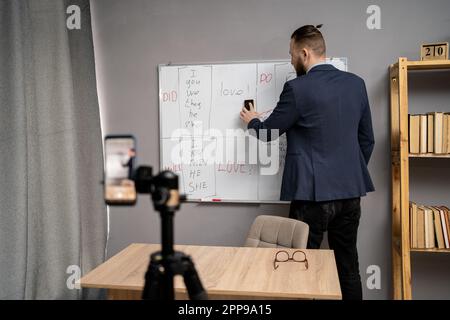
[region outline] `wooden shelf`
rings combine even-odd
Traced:
[[[450,253],[450,249],[440,249],[436,248],[428,249],[419,249],[413,248],[415,249],[410,249],[411,252],[431,253]]]
[[[428,153],[426,154],[409,154],[409,157],[412,158],[450,158],[450,154],[436,154]]]
[[[392,259],[393,281],[393,293],[394,299],[412,300],[411,269],[410,255],[414,252],[423,253],[450,253],[450,249],[410,249],[410,223],[409,210],[410,194],[409,185],[410,181],[409,174],[410,168],[408,164],[410,159],[415,158],[450,158],[450,154],[409,154],[408,103],[408,81],[409,71],[418,70],[450,70],[450,60],[420,61],[409,61],[404,57],[400,57],[397,62],[391,65],[389,69],[390,80],[391,130],[391,151],[392,157],[391,168],[392,190]]]
[[[450,60],[437,60],[433,61],[408,61],[406,64],[408,70],[427,70],[446,69],[450,69]]]

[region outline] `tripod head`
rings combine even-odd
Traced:
[[[179,192],[178,176],[170,171],[163,171],[154,177],[152,174],[152,167],[148,166],[141,166],[134,172],[134,179],[137,192],[143,194],[151,194],[154,207],[155,210],[160,211],[169,211],[174,212],[180,209],[180,203],[186,199],[185,195],[180,195]]]

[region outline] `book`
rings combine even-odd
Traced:
[[[428,113],[427,116],[427,128],[428,130],[427,135],[428,139],[427,146],[427,152],[430,153],[434,153],[434,113]]]
[[[443,234],[445,248],[450,248],[450,241],[449,237],[450,235],[448,232],[448,225],[446,222],[445,211],[440,208],[442,207],[434,207],[439,211],[441,222],[441,223]]]
[[[433,210],[433,214],[435,231],[435,235],[437,246],[438,248],[443,249],[445,248],[445,243],[442,225],[441,223],[441,219],[440,210],[433,206],[429,207]]]
[[[444,218],[446,227],[447,235],[450,243],[450,211],[447,207],[443,206],[438,207],[443,211]]]
[[[413,224],[412,220],[413,220],[412,208],[412,204],[413,203],[409,202],[409,223],[410,231],[409,229],[410,243],[410,248],[414,248],[413,241]]]
[[[423,154],[427,153],[428,147],[428,141],[427,134],[428,130],[427,128],[427,124],[428,118],[427,120],[427,115],[423,114],[421,115],[420,116],[420,153]]]
[[[411,236],[410,234],[411,240],[411,248],[418,248],[417,227],[417,204],[413,202],[410,202],[410,230]]]
[[[409,152],[412,154],[419,154],[420,152],[420,115],[409,115]]]
[[[425,211],[423,206],[418,206],[417,209],[417,248],[421,249],[425,248]]]
[[[442,152],[443,154],[447,154],[449,150],[448,143],[448,134],[449,130],[448,123],[448,116],[447,114],[443,114],[443,123],[442,136],[442,143],[443,147],[442,148]]]
[[[446,139],[447,153],[450,153],[450,113],[445,113],[445,115],[447,126],[447,134]]]
[[[426,206],[424,207],[425,221],[425,248],[435,248],[435,231],[433,211],[428,207]]]
[[[437,154],[442,154],[443,152],[443,115],[445,115],[441,112],[435,112],[434,115],[434,152]]]

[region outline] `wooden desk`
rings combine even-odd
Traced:
[[[178,245],[174,248],[191,256],[204,287],[207,291],[210,299],[341,299],[341,294],[334,254],[332,250],[302,250],[306,253],[309,264],[307,271],[303,263],[288,262],[280,263],[277,270],[272,269],[275,253],[280,249],[268,248],[227,247]],[[160,250],[160,245],[152,244],[133,244],[128,247],[83,277],[80,281],[83,288],[101,288],[108,289],[108,299],[140,299],[144,284],[144,276],[148,266],[150,253]],[[175,293],[177,299],[187,299],[187,292],[181,277],[175,277]],[[287,249],[289,253],[294,249]]]

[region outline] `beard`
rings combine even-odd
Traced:
[[[297,77],[301,76],[306,74],[306,69],[300,60],[299,60],[295,62],[294,67],[296,71]]]

